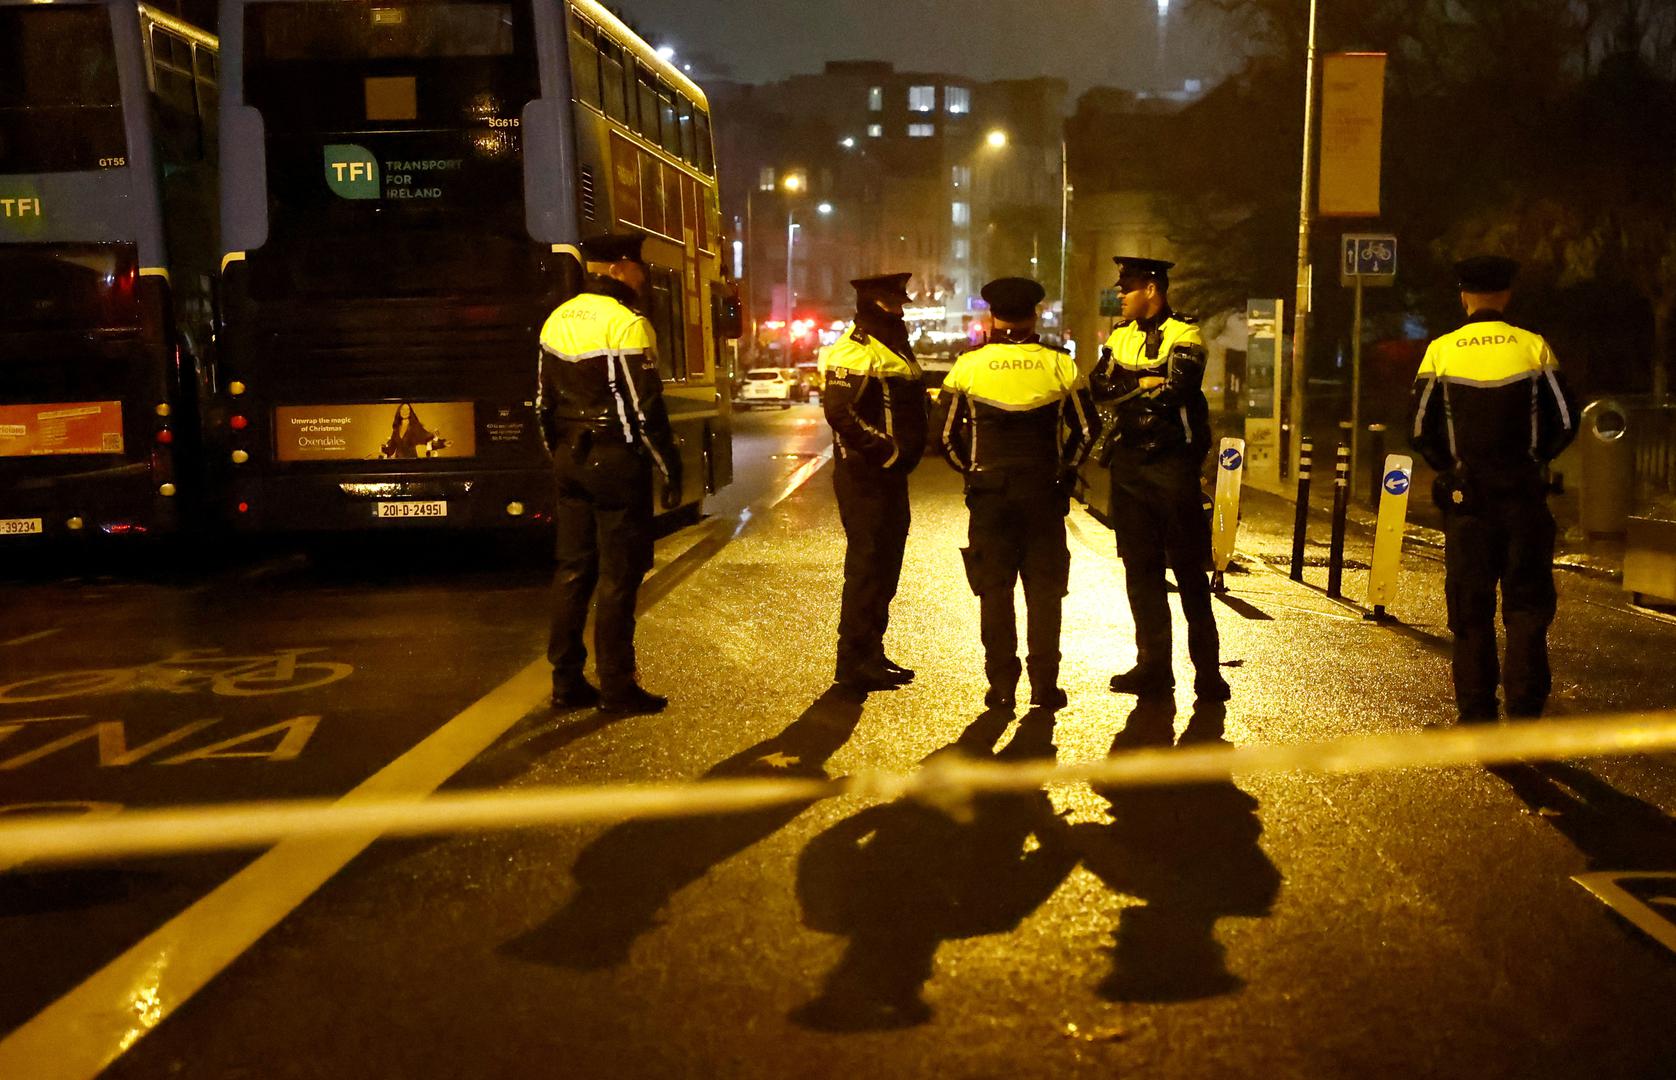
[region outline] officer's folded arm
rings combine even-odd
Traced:
[[[856,408],[857,397],[867,378],[847,372],[834,371],[829,375],[822,398],[823,411],[829,424],[842,440],[846,448],[859,454],[870,463],[882,466],[897,454],[897,446],[890,436],[862,419]]]
[[[1139,381],[1142,389],[1150,391],[1153,397],[1161,406],[1172,407],[1182,404],[1201,389],[1206,363],[1205,349],[1200,345],[1185,344],[1174,347],[1169,360],[1167,377],[1154,376],[1142,377]]]

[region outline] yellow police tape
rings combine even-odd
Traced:
[[[412,837],[520,827],[726,814],[847,795],[883,800],[911,797],[956,811],[973,795],[1085,783],[1106,788],[1213,782],[1260,774],[1303,773],[1344,775],[1404,769],[1676,751],[1676,710],[1606,715],[1499,726],[1474,726],[1274,745],[1164,748],[1125,752],[1092,762],[1061,764],[1050,760],[1000,763],[943,755],[911,773],[865,772],[837,779],[730,779],[668,784],[586,786],[450,794],[339,805],[327,800],[212,805],[182,809],[128,811],[114,816],[65,820],[27,819],[0,825],[0,868],[29,863],[84,862],[268,845],[288,838],[324,838],[359,834]]]

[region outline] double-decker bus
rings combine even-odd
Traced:
[[[193,491],[188,465],[195,432],[195,371],[209,339],[209,290],[214,268],[216,40],[176,18],[119,0],[0,0],[0,545],[34,534],[46,538],[168,531],[182,523],[182,504]]]
[[[604,10],[582,0],[223,0],[221,326],[204,421],[218,499],[228,520],[251,528],[309,530],[516,526],[550,519],[553,485],[534,410],[539,328],[551,310],[581,285],[578,239],[593,232],[642,228],[653,278],[649,314],[657,328],[672,414],[688,463],[686,503],[727,481],[730,458],[725,402],[718,399],[710,286],[719,276],[714,169],[700,92]],[[608,117],[600,77],[607,47],[632,76],[616,75],[617,96],[634,90],[634,123]]]

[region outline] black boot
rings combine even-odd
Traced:
[[[1194,682],[1195,696],[1199,701],[1210,702],[1225,702],[1231,699],[1231,687],[1215,668],[1208,671],[1197,671]]]
[[[985,696],[985,706],[994,709],[1013,709],[1016,705],[1016,685],[1000,684],[991,684]]]
[[[630,684],[628,687],[603,695],[599,707],[601,712],[629,715],[651,714],[660,712],[667,707],[669,700],[666,696],[652,694],[636,684]]]
[[[600,703],[600,694],[598,689],[584,679],[563,685],[555,684],[550,701],[550,707],[555,711],[593,707]]]
[[[886,674],[898,682],[904,684],[912,681],[915,677],[915,671],[902,666],[886,657],[882,659],[881,665]]]
[[[1151,695],[1167,693],[1173,690],[1174,686],[1173,672],[1168,668],[1138,665],[1128,671],[1113,676],[1110,682],[1110,690],[1115,693],[1142,695]]]

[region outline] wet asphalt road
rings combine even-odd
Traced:
[[[1138,793],[1077,788],[979,801],[968,816],[856,797],[722,818],[542,830],[372,846],[183,1005],[142,1013],[135,1031],[159,1024],[108,1069],[112,1077],[963,1076],[1666,1076],[1676,1073],[1676,959],[1569,880],[1585,870],[1676,870],[1676,776],[1665,758],[1502,769],[1438,769],[1339,779],[1284,776]],[[1128,610],[1108,531],[1076,512],[1064,646],[1069,707],[1056,716],[984,714],[975,611],[957,556],[966,527],[955,476],[932,460],[915,475],[915,522],[889,647],[922,675],[912,686],[859,703],[827,691],[843,546],[827,470],[737,531],[707,525],[665,538],[640,641],[644,681],[675,698],[666,715],[617,720],[524,709],[447,786],[462,789],[727,776],[838,776],[869,768],[905,770],[940,754],[1085,761],[1120,747],[1218,739],[1242,745],[1419,728],[1450,717],[1439,561],[1411,551],[1396,628],[1382,627],[1265,567],[1288,551],[1289,507],[1252,494],[1230,601],[1218,606],[1235,697],[1223,716],[1188,700],[1140,707],[1103,686],[1130,659]],[[284,551],[161,574],[6,583],[0,673],[0,808],[44,801],[109,807],[346,792],[524,670],[542,651],[545,568],[538,554],[452,549],[306,558]],[[125,950],[252,860],[234,855],[0,874],[0,1031],[16,1029]],[[1671,706],[1673,625],[1628,610],[1609,583],[1565,574],[1554,651],[1557,712]],[[816,408],[737,417],[737,484],[710,506],[723,523],[767,495],[826,441]],[[89,1008],[134,1011],[147,986]],[[161,987],[194,937],[157,962]]]

